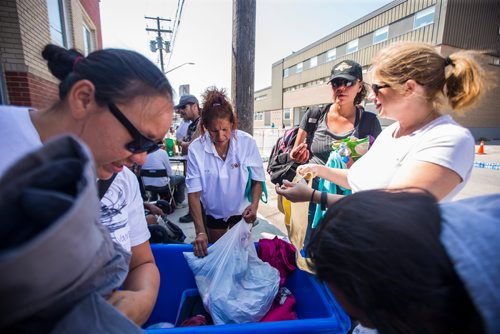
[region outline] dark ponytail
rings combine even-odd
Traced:
[[[128,101],[140,95],[165,95],[171,99],[173,95],[172,87],[166,77],[155,64],[142,55],[134,51],[119,49],[106,49],[94,51],[85,57],[75,49],[68,50],[55,45],[50,44],[44,47],[42,54],[43,58],[47,60],[49,69],[54,76],[61,80],[59,87],[59,97],[63,101],[73,85],[79,80],[89,80],[96,88],[95,96],[97,103],[103,105],[113,101]]]

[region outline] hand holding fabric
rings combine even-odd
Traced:
[[[304,183],[295,183],[284,180],[282,186],[276,185],[275,189],[277,194],[281,195],[292,202],[305,202],[310,200],[313,191],[314,190]]]

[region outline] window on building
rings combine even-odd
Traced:
[[[414,24],[413,28],[416,29],[434,23],[435,10],[435,6],[432,6],[415,14]]]
[[[310,60],[310,68],[316,67],[318,62],[318,59],[316,55],[314,58],[313,56]]]
[[[283,70],[283,77],[285,78],[289,76],[289,68],[287,68]]]
[[[95,32],[88,27],[84,24],[83,26],[83,30],[84,50],[85,56],[86,56],[97,48],[94,46],[96,45],[95,40]]]
[[[63,0],[47,0],[48,15],[49,21],[50,31],[52,42],[61,46],[65,47],[69,47],[68,42],[68,36],[66,28],[65,5]]]
[[[296,67],[296,73],[301,73],[303,69],[303,62],[301,62],[297,64]]]
[[[254,115],[254,120],[258,121],[256,120],[260,121],[264,119],[264,112],[255,112]]]
[[[330,50],[327,53],[327,62],[331,61],[336,59],[336,50],[335,48]]]
[[[351,41],[347,43],[346,54],[349,54],[358,51],[358,44],[359,40],[357,39],[352,41]]]
[[[260,95],[255,97],[255,101],[259,101],[267,98],[267,94],[263,94],[265,95]]]
[[[283,111],[283,119],[286,120],[290,120],[291,118],[291,110],[293,109],[289,108],[285,108]]]
[[[385,27],[379,29],[374,32],[373,37],[373,44],[376,44],[387,40],[388,38],[389,26],[385,26]]]

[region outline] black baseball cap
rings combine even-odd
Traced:
[[[179,104],[175,106],[175,109],[179,109],[183,107],[188,104],[194,104],[199,105],[198,99],[193,95],[183,95],[180,99]]]
[[[363,80],[362,68],[357,62],[350,60],[345,60],[338,63],[332,68],[331,72],[331,76],[329,82],[337,78],[341,78],[346,79],[350,81],[354,81],[358,79],[361,81]]]

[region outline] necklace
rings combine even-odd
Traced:
[[[228,144],[226,148],[219,149],[216,145],[215,147],[216,151],[221,158],[225,160],[226,156],[227,158],[228,149],[229,151],[229,146]]]

